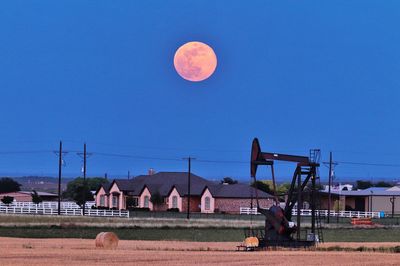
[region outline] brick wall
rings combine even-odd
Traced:
[[[201,211],[200,207],[201,199],[199,196],[193,196],[191,197],[190,206],[190,212],[199,212]],[[184,197],[182,197],[182,212],[186,212],[187,210],[187,201],[188,197],[186,196]]]
[[[156,205],[153,204],[153,211],[166,211],[168,208],[168,204],[164,203]]]
[[[251,199],[247,199],[227,198],[215,198],[215,212],[223,212],[228,213],[235,214],[240,212],[240,207],[251,207]],[[273,199],[259,199],[259,201],[260,207],[264,208],[268,208],[272,206],[273,204]],[[256,200],[254,198],[253,201],[253,207],[257,206]]]

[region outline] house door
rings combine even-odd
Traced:
[[[359,197],[355,198],[355,210],[360,211],[365,211],[365,198],[362,197],[358,198]]]

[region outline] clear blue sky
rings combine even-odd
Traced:
[[[65,150],[81,150],[83,142],[87,142],[89,152],[125,154],[133,157],[117,157],[94,154],[88,159],[88,175],[98,175],[107,172],[111,177],[125,174],[129,169],[132,175],[144,174],[150,166],[159,171],[186,171],[186,162],[178,160],[139,159],[134,156],[178,159],[190,155],[202,160],[221,161],[238,161],[243,163],[219,163],[193,162],[193,172],[211,178],[231,176],[245,180],[249,177],[249,155],[252,137],[259,137],[263,150],[307,155],[310,148],[321,148],[323,160],[327,160],[329,151],[333,151],[336,161],[400,164],[400,110],[400,1],[228,1],[128,1],[41,1],[7,1],[0,4],[0,174],[57,174],[57,157],[50,150],[57,149],[59,140],[63,140]],[[218,66],[213,76],[204,82],[194,83],[182,79],[173,68],[174,51],[187,41],[202,41],[213,47],[218,57]],[[398,178],[400,167],[383,167],[339,164],[336,171],[338,178],[354,177],[375,178],[383,177]],[[73,151],[67,155],[64,171],[68,176],[80,175],[80,159]],[[277,169],[277,176],[291,176],[292,165],[282,164]],[[327,168],[321,167],[321,175],[326,178]]]

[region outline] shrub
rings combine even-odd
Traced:
[[[179,208],[170,208],[166,210],[168,211],[166,212],[179,212]]]
[[[44,200],[38,195],[37,191],[33,190],[33,193],[31,194],[32,200],[33,203],[35,204],[39,204]]]
[[[129,210],[136,211],[150,211],[150,208],[143,208],[135,207]]]
[[[6,196],[4,196],[1,200],[4,204],[8,205],[14,201],[14,197]]]

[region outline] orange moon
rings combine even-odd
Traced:
[[[201,42],[193,41],[194,42],[189,42],[181,46],[176,52],[174,58],[174,65],[176,70],[181,77],[185,79],[190,81],[197,82],[202,81],[210,77],[214,72],[216,68],[217,64],[217,59],[216,55],[213,50],[210,46],[206,44]]]

